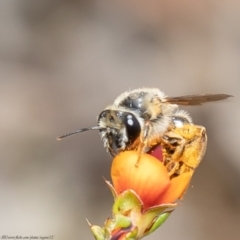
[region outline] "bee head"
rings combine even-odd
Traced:
[[[83,128],[66,134],[59,137],[56,139],[60,140],[67,137],[72,135],[90,130],[99,130],[101,137],[103,141],[104,145],[107,149],[113,156],[117,155],[120,151],[125,150],[127,146],[131,145],[140,135],[141,131],[141,127],[139,122],[136,116],[130,112],[119,111],[115,110],[105,110],[100,113],[98,120],[98,126],[91,127],[87,128]]]
[[[98,124],[100,131],[101,136],[105,146],[109,151],[112,155],[116,155],[121,151],[126,149],[126,147],[131,145],[140,135],[141,131],[141,127],[140,123],[137,118],[133,113],[129,112],[122,111],[116,110],[105,110],[100,113],[98,120]]]

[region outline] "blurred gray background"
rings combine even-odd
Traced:
[[[0,123],[1,128],[0,175],[0,235],[42,236],[49,237],[53,235],[55,240],[78,239],[93,239],[85,219],[88,218],[91,223],[102,225],[107,217],[111,215],[112,196],[103,181],[102,176],[108,179],[111,159],[103,147],[98,132],[94,131],[73,136],[60,142],[56,141],[56,136],[84,127],[95,125],[97,115],[123,91],[140,87],[158,87],[170,96],[203,93],[227,93],[236,96],[224,102],[210,103],[200,107],[187,108],[191,114],[195,123],[203,125],[208,129],[209,143],[206,157],[195,174],[192,185],[180,206],[160,229],[146,239],[213,240],[240,239],[240,185],[239,132],[240,114],[239,110],[240,76],[240,1],[198,0],[194,1],[186,0],[179,1],[107,0],[58,1],[2,0],[0,4],[0,108],[1,112]]]

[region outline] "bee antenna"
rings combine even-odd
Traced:
[[[68,133],[64,135],[57,137],[57,140],[62,140],[62,139],[75,134],[83,132],[90,130],[99,130],[103,128],[98,126],[93,126],[95,127],[84,128],[77,130],[73,132]]]

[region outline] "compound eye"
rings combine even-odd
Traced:
[[[137,119],[133,114],[129,113],[126,116],[126,118],[124,120],[126,126],[126,130],[129,138],[129,141],[132,142],[139,136],[141,131],[141,127],[138,120]]]
[[[105,110],[103,111],[99,114],[98,121],[99,122],[101,120],[106,118],[107,116],[107,112],[108,114],[109,110]]]
[[[105,118],[106,116],[106,111],[104,111],[100,113],[99,118]]]

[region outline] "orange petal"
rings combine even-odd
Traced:
[[[167,203],[172,203],[176,201],[178,199],[180,199],[185,192],[187,188],[189,185],[193,172],[188,172],[182,174],[177,177],[173,178],[169,187],[158,199],[158,204]]]
[[[116,156],[112,162],[111,175],[113,183],[115,189],[118,194],[125,190],[130,189],[134,190],[139,196],[143,202],[145,208],[156,205],[156,200],[158,200],[160,195],[170,186],[170,180],[166,170],[162,163],[155,158],[148,154],[141,154],[139,162],[137,168],[136,165],[140,154],[136,151],[125,151]]]

